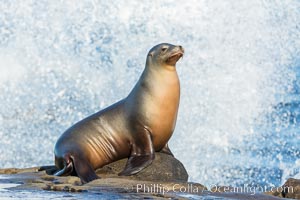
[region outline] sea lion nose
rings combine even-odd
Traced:
[[[184,50],[182,46],[180,45],[178,45],[178,47],[184,54]]]

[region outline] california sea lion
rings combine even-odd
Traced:
[[[155,156],[154,152],[159,151],[171,154],[169,149],[167,143],[173,132],[175,127],[179,103],[180,93],[180,86],[178,77],[175,66],[177,61],[183,56],[184,52],[183,47],[164,43],[153,47],[148,53],[145,68],[140,78],[131,92],[126,98],[80,121],[68,129],[58,140],[55,146],[55,165],[59,170],[54,174],[59,176],[74,175],[79,176],[83,183],[91,181],[98,178],[94,170],[117,160],[128,157],[128,159],[125,169],[118,175],[131,175],[137,173],[144,168],[151,164]]]

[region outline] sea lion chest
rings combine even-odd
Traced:
[[[148,120],[148,125],[152,132],[152,140],[155,150],[159,150],[164,147],[172,135],[176,124],[177,115],[178,111],[180,96],[180,89],[179,80],[176,71],[175,72],[166,74],[160,74],[156,76],[154,80],[150,84],[148,94],[143,106],[143,109]]]

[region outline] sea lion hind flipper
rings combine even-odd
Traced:
[[[163,153],[173,156],[171,157],[174,157],[173,153],[171,151],[168,146],[168,144],[167,144],[158,152]]]
[[[58,170],[58,168],[54,165],[50,165],[52,166],[42,166],[38,168],[38,171],[44,171],[47,173],[45,174],[51,175],[55,174]]]
[[[60,170],[55,172],[53,175],[58,176],[68,176],[72,174],[73,172],[73,163],[71,162],[67,164],[68,163],[64,162],[64,168]]]
[[[81,159],[80,157],[74,157],[74,167],[78,177],[79,177],[84,184],[99,178],[96,174],[94,170],[91,166],[85,159]]]
[[[152,154],[148,155],[132,156],[128,159],[124,170],[117,175],[123,176],[127,176],[135,174],[139,172],[143,169],[150,165],[154,159],[154,154]]]
[[[118,175],[122,175],[127,176],[135,174],[139,172],[143,169],[150,165],[154,159],[155,158],[154,149],[151,138],[151,132],[145,127],[138,129],[139,134],[139,138],[137,140],[134,144],[132,144],[131,156],[129,157],[125,167],[123,171],[118,174]]]

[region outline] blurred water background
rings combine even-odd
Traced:
[[[170,147],[176,157],[184,163],[190,175],[190,181],[196,181],[206,185],[215,184],[236,186],[244,184],[267,186],[279,186],[289,177],[300,177],[300,78],[300,0],[255,0],[251,1],[195,0],[136,1],[74,0],[9,0],[0,0],[0,168],[15,167],[27,167],[39,165],[52,164],[54,159],[53,150],[57,138],[71,125],[81,119],[127,96],[143,70],[147,53],[150,48],[158,43],[165,42],[182,45],[185,49],[185,57],[176,65],[181,82],[181,101],[176,129],[170,141]]]

